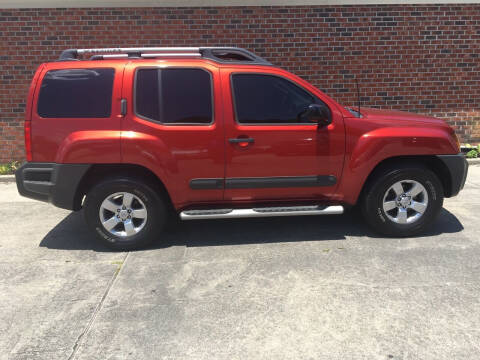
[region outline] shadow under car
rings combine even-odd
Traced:
[[[380,237],[372,232],[364,223],[362,217],[353,211],[349,211],[343,215],[282,217],[242,219],[210,220],[202,220],[184,221],[168,226],[160,238],[146,249],[162,248],[172,246],[185,246],[189,247],[233,245],[285,242],[344,240],[349,236],[359,236]],[[82,211],[71,213],[60,222],[42,239],[40,246],[54,249],[77,250],[112,251],[101,244],[85,223]],[[463,226],[455,216],[446,209],[443,209],[434,224],[425,232],[417,237],[438,235],[444,233],[455,233],[463,230]]]

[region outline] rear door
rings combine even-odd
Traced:
[[[164,61],[153,60],[134,62],[127,65],[122,97],[127,101],[127,113],[122,123],[122,162],[141,165],[153,171],[164,183],[176,207],[181,208],[195,203],[219,201],[223,199],[224,155],[223,113],[218,69],[212,65],[194,61],[170,62],[166,65]]]
[[[342,115],[328,99],[322,100],[320,92],[312,87],[307,88],[296,81],[292,81],[292,75],[279,69],[266,70],[262,68],[243,71],[222,68],[222,79],[225,107],[226,159],[225,200],[230,201],[241,201],[311,199],[320,200],[332,198],[342,171],[344,151],[344,128]],[[328,126],[320,127],[299,116],[311,103],[325,103],[332,113],[332,123]]]

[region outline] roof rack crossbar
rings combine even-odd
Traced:
[[[77,53],[81,55],[87,53],[95,54],[108,53],[132,53],[153,51],[162,52],[162,51],[169,52],[199,52],[199,47],[141,47],[135,48],[131,48],[102,48],[80,49],[76,49]]]
[[[93,55],[89,60],[98,60],[117,59],[140,58],[150,58],[165,57],[188,58],[196,58],[201,57],[201,53],[121,53],[117,54],[101,54]]]
[[[201,57],[201,54],[199,53],[194,53],[190,54],[186,53],[147,53],[145,54],[141,54],[141,57],[144,58],[166,57]]]
[[[95,55],[91,58],[95,60],[116,58],[133,57],[151,58],[158,57],[201,57],[223,63],[244,63],[266,65],[272,65],[271,63],[251,52],[243,48],[231,47],[133,47],[129,48],[102,48],[80,49],[69,49],[62,52],[58,61],[65,61],[78,60],[78,55],[91,54]]]

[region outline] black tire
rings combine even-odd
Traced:
[[[149,244],[153,241],[158,239],[168,216],[166,204],[161,195],[156,192],[151,184],[145,183],[138,179],[125,176],[107,179],[96,185],[88,193],[84,205],[84,215],[88,225],[104,245],[114,250],[121,251],[125,251],[142,248]],[[117,236],[111,233],[102,225],[99,213],[102,202],[110,195],[121,192],[128,192],[138,197],[143,203],[147,211],[147,216],[145,224],[139,232],[133,235],[125,237]]]
[[[398,163],[375,172],[367,185],[362,197],[360,206],[363,215],[369,226],[377,233],[391,237],[406,237],[415,235],[424,232],[433,222],[439,213],[443,206],[444,192],[442,184],[436,175],[432,171],[420,164],[412,163]],[[393,221],[387,215],[383,208],[384,197],[388,189],[394,184],[403,180],[413,180],[419,182],[425,189],[428,195],[428,204],[422,216],[417,220],[412,223],[400,224]]]

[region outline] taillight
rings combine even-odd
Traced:
[[[24,124],[24,129],[25,147],[26,157],[27,161],[32,161],[33,157],[32,158],[32,153],[31,134],[31,121],[25,121]]]
[[[457,148],[457,152],[459,152],[461,151],[461,147],[459,139],[457,135],[453,129],[454,128],[450,128],[450,131],[453,138],[455,142],[455,144]]]
[[[454,132],[454,136],[456,143],[458,152],[462,151],[461,150],[461,145],[458,137]]]

